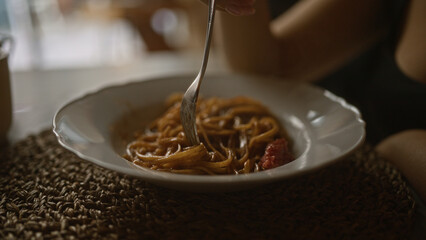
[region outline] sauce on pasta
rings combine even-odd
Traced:
[[[190,146],[186,139],[181,125],[179,112],[182,94],[175,94],[166,101],[167,109],[164,114],[151,123],[144,131],[135,134],[135,139],[127,145],[126,153],[123,157],[139,166],[156,170],[185,174],[208,174],[212,175],[223,174],[240,174],[260,171],[286,164],[294,159],[288,148],[288,144],[283,130],[278,122],[265,106],[254,100],[246,97],[238,97],[226,99],[216,97],[198,100],[196,122],[201,144],[196,146]]]

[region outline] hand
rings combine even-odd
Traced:
[[[254,14],[255,12],[254,4],[256,0],[216,0],[216,4],[218,8],[236,16],[245,16]],[[207,1],[209,0],[201,0],[205,3],[209,2]]]

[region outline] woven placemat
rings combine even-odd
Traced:
[[[398,171],[386,162],[378,159],[372,150],[365,146],[348,158],[322,170],[299,177],[241,192],[213,194],[188,193],[158,187],[135,178],[127,177],[99,167],[80,159],[60,146],[51,131],[45,131],[37,135],[30,136],[1,152],[0,173],[0,238],[5,239],[97,239],[225,239],[361,239],[406,239],[413,224],[415,204],[411,193]]]

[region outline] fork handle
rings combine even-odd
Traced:
[[[215,0],[209,0],[208,11],[208,21],[206,33],[206,37],[204,51],[201,67],[198,77],[197,78],[198,80],[197,93],[200,86],[206,70],[209,56],[211,42],[211,38],[213,30],[214,21],[215,15],[215,6],[216,8]]]

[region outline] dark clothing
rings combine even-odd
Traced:
[[[316,84],[344,98],[359,109],[363,118],[366,122],[367,134],[367,141],[372,144],[376,144],[377,142],[390,135],[403,130],[417,128],[426,129],[426,85],[412,80],[406,76],[400,71],[395,62],[392,53],[381,46],[378,46],[354,60],[341,69],[320,81]]]

